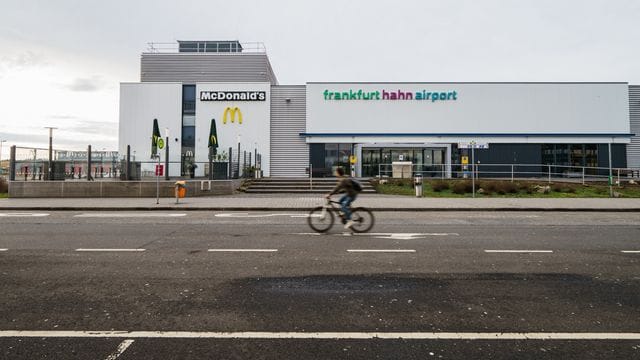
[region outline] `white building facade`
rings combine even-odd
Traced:
[[[188,173],[187,164],[198,164],[194,176],[203,178],[208,172],[210,127],[213,119],[217,127],[218,154],[233,152],[233,158],[247,166],[247,152],[253,155],[248,165],[260,167],[265,177],[304,177],[310,168],[315,176],[329,176],[336,166],[353,166],[356,176],[381,176],[388,165],[398,161],[408,161],[425,174],[452,176],[463,157],[469,156],[465,144],[483,144],[484,149],[477,151],[477,159],[484,164],[532,164],[562,166],[608,167],[608,148],[611,143],[613,167],[640,167],[640,142],[636,134],[640,129],[638,88],[624,83],[349,83],[308,83],[304,85],[278,85],[265,51],[250,52],[248,47],[236,42],[179,42],[177,52],[151,52],[143,54],[141,83],[121,83],[120,100],[120,153],[124,154],[129,145],[137,159],[150,159],[152,124],[156,118],[162,133],[169,138],[169,175],[182,176]],[[227,43],[231,45],[222,52],[219,47]],[[255,154],[260,154],[260,162],[256,163]]]

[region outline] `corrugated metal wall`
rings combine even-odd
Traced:
[[[627,145],[627,166],[631,168],[640,168],[640,85],[630,85],[629,89],[630,123],[630,130],[632,134],[636,134],[631,139],[631,143]]]
[[[309,166],[309,148],[304,138],[298,134],[305,132],[306,124],[306,85],[292,85],[290,86],[272,86],[271,93],[271,177],[306,177],[305,168]]]
[[[184,83],[209,82],[269,82],[274,85],[278,83],[266,53],[254,54],[180,53],[143,53],[141,60],[141,82],[180,82]]]

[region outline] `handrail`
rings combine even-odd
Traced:
[[[263,42],[241,42],[241,51],[221,51],[219,47],[214,51],[207,52],[204,47],[201,52],[199,48],[195,51],[191,52],[183,52],[187,54],[226,54],[249,53],[266,53],[266,48]],[[148,42],[147,45],[146,53],[179,53],[179,43],[159,42]],[[210,45],[207,41],[202,41],[203,44]]]
[[[594,181],[609,178],[609,167],[597,167],[549,164],[481,164],[475,165],[475,178],[484,177],[496,177],[511,178],[511,181],[518,177],[530,177],[547,178],[550,183],[553,178],[581,178],[584,184],[587,180]],[[473,171],[471,164],[451,163],[453,164],[435,164],[431,165],[419,164],[411,164],[411,176],[418,174],[428,174],[444,178],[448,171],[449,171],[457,177],[470,178]],[[619,184],[622,180],[629,179],[640,178],[640,168],[620,168],[616,167],[611,169],[613,174],[611,182],[614,176]],[[378,168],[378,177],[388,177],[393,176],[393,164],[377,164]]]

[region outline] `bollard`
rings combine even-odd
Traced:
[[[184,198],[186,195],[186,182],[184,181],[176,181],[175,183],[175,187],[174,191],[176,204],[178,204],[180,198]]]
[[[422,174],[417,174],[414,178],[414,184],[416,193],[416,197],[423,197],[423,178]]]

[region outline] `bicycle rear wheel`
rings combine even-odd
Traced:
[[[359,207],[352,210],[352,217],[351,219],[354,223],[351,228],[354,232],[361,233],[369,231],[374,225],[375,220],[373,213],[369,210],[363,207]]]
[[[320,205],[319,207],[313,208],[308,215],[307,221],[310,227],[315,231],[321,233],[327,232],[332,226],[335,220],[334,217],[333,212]]]

